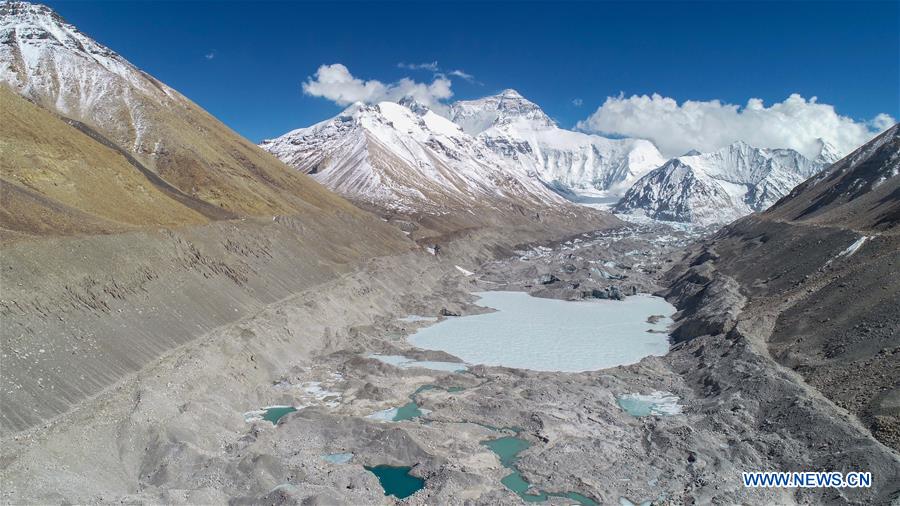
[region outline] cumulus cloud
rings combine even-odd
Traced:
[[[761,99],[751,98],[744,107],[715,100],[707,101],[688,101],[678,104],[674,99],[654,94],[652,96],[610,97],[588,118],[578,123],[578,128],[603,134],[645,138],[653,141],[664,155],[677,156],[691,149],[713,151],[740,139],[757,147],[792,148],[809,157],[817,157],[820,147],[818,139],[825,139],[845,155],[894,124],[895,120],[887,114],[880,114],[870,121],[857,121],[837,113],[832,105],[821,103],[814,97],[808,100],[798,94],[793,94],[783,101],[766,107]]]
[[[314,76],[310,76],[301,86],[306,95],[325,98],[343,106],[356,102],[375,103],[382,101],[397,101],[408,96],[433,109],[442,110],[446,107],[442,102],[453,96],[450,79],[442,75],[437,75],[431,83],[417,82],[408,78],[403,78],[393,83],[386,83],[376,80],[364,80],[354,77],[344,64],[321,65]]]
[[[572,104],[576,107],[581,107],[583,104],[583,99],[579,98],[576,98],[572,100]]]
[[[210,60],[214,59],[216,56],[216,52],[217,51],[213,50],[205,54],[204,55],[205,59]]]

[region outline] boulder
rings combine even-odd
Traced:
[[[545,275],[541,275],[538,281],[540,284],[545,285],[551,284],[559,281],[561,280],[554,275],[552,274],[543,274]]]

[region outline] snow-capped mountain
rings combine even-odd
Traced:
[[[169,106],[183,98],[177,92],[141,71],[115,52],[91,39],[46,6],[24,2],[0,2],[0,82],[5,82],[21,94],[37,103],[53,109],[66,116],[90,123],[103,124],[116,140],[133,145],[138,150],[150,151],[153,146],[145,143],[145,124],[152,121],[142,102],[148,100]]]
[[[621,194],[639,177],[664,163],[665,159],[650,141],[638,139],[611,139],[585,133],[562,129],[536,105],[514,90],[507,89],[497,95],[475,100],[455,102],[450,108],[450,118],[470,134],[476,136],[495,152],[514,163],[519,164],[550,186],[565,194],[572,191],[586,190],[606,192],[616,195]]]
[[[651,171],[634,183],[614,209],[621,213],[636,213],[660,220],[705,224],[726,223],[750,213],[765,210],[797,185],[826,167],[827,163],[810,160],[792,149],[766,149],[756,148],[739,141],[715,152],[700,154],[693,152],[670,160],[660,167]]]
[[[843,154],[838,149],[838,148],[826,140],[819,138],[818,142],[820,146],[819,153],[814,160],[816,162],[825,165],[829,165],[836,162],[842,158],[843,158]]]
[[[109,206],[101,215],[121,221],[129,208],[150,195],[162,202],[173,199],[188,210],[171,211],[186,220],[223,219],[246,215],[285,215],[309,212],[317,204],[325,208],[353,207],[293,170],[276,161],[176,91],[142,71],[115,52],[90,38],[46,6],[24,2],[0,2],[0,86],[10,89],[16,99],[23,97],[40,110],[7,100],[0,107],[24,119],[53,117],[56,130],[74,145],[100,143],[110,159],[123,159],[126,163],[111,163],[102,168],[96,153],[91,174],[82,173],[88,165],[69,164],[74,182],[47,168],[72,161],[56,155],[42,158],[4,156],[4,170],[11,166],[17,180],[3,179],[4,188],[18,188],[30,203],[48,208],[32,213],[38,217],[53,212],[92,209]],[[41,134],[34,134],[14,147],[30,153],[49,143]],[[96,177],[114,165],[119,174],[105,178]],[[178,222],[179,218],[160,220],[165,223]],[[115,229],[118,225],[103,226],[99,229]],[[76,215],[75,222],[87,220]],[[73,152],[71,159],[81,159]]]
[[[452,104],[449,117],[470,135],[477,135],[492,127],[519,120],[526,120],[534,125],[548,128],[555,127],[556,123],[536,104],[526,99],[514,89],[507,89],[498,94],[474,100],[458,101]]]
[[[523,167],[509,163],[452,122],[421,105],[407,100],[402,103],[384,102],[372,105],[354,104],[335,117],[312,126],[295,130],[275,139],[263,141],[260,146],[286,163],[308,174],[326,186],[355,201],[373,205],[384,210],[406,213],[448,214],[453,211],[476,209],[485,206],[502,208],[511,206],[571,206],[566,201],[529,175]]]
[[[897,197],[900,192],[900,124],[896,124],[853,152],[832,164],[825,170],[798,185],[786,196],[766,211],[765,216],[770,218],[849,228],[857,230],[885,230],[895,228],[900,224],[900,201]]]

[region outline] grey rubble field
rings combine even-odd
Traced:
[[[413,465],[413,474],[427,479],[426,488],[405,501],[410,504],[515,504],[521,501],[499,482],[509,472],[480,441],[504,435],[485,427],[519,427],[533,446],[522,454],[518,467],[531,484],[548,491],[576,491],[602,503],[651,500],[662,504],[723,503],[882,503],[897,495],[900,471],[897,454],[879,442],[854,418],[769,357],[764,342],[774,319],[749,310],[736,282],[695,273],[674,285],[672,296],[684,310],[681,325],[705,335],[676,346],[668,356],[649,358],[633,366],[577,374],[545,373],[478,366],[463,374],[398,368],[365,357],[368,353],[401,354],[424,359],[447,360],[445,353],[411,350],[404,337],[422,324],[396,320],[408,314],[435,315],[443,308],[464,314],[481,311],[467,293],[497,282],[517,286],[537,283],[540,273],[553,273],[567,283],[589,282],[587,268],[570,272],[571,255],[633,266],[636,249],[648,265],[664,264],[677,253],[677,243],[670,248],[651,247],[661,230],[642,230],[623,236],[617,230],[532,246],[504,247],[506,236],[486,231],[448,243],[436,258],[420,249],[373,259],[362,269],[348,271],[272,303],[248,305],[241,316],[159,356],[64,414],[32,429],[6,435],[1,475],[4,502],[147,502],[151,503],[390,504],[374,476],[363,465]],[[742,488],[739,471],[757,469],[861,469],[873,472],[876,483],[872,489],[778,491]],[[632,418],[615,403],[617,395],[665,390],[679,395],[685,414],[671,417]],[[466,387],[462,392],[428,390],[416,396],[420,406],[431,411],[424,419],[389,424],[364,417],[372,412],[405,403],[412,392],[424,384]],[[247,423],[243,414],[261,406],[307,404],[275,425],[262,421]],[[733,314],[737,323],[718,328],[694,294],[704,279],[718,302],[714,315]],[[659,287],[661,273],[641,273],[617,282]],[[335,465],[322,461],[322,454],[354,452],[351,464]],[[318,385],[328,396],[316,399],[304,389]],[[235,282],[221,273],[204,279],[223,277],[219,289]],[[464,276],[454,266],[476,271],[474,276]]]
[[[256,313],[268,305],[356,272],[366,272],[365,262],[414,251],[426,261],[435,261],[422,247],[404,237],[397,229],[338,213],[313,220],[289,216],[221,222],[202,226],[117,235],[23,241],[4,246],[0,260],[0,281],[4,287],[0,307],[3,319],[2,424],[3,435],[35,426],[152,362],[164,353],[221,327]],[[483,261],[506,247],[507,241],[531,240],[537,236],[565,234],[566,225],[534,222],[500,232],[472,232],[472,245],[462,242],[441,258],[459,257],[462,263]],[[399,269],[396,277],[416,283]],[[586,225],[575,220],[575,230]]]

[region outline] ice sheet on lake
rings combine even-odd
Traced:
[[[394,422],[413,419],[431,413],[431,410],[420,408],[413,402],[401,407],[387,409],[378,411],[366,416],[366,418],[381,421]]]
[[[646,295],[631,296],[622,301],[601,300],[572,302],[531,297],[526,292],[478,292],[481,299],[477,304],[494,308],[497,312],[449,319],[420,330],[409,338],[410,343],[420,348],[446,351],[472,364],[485,364],[546,371],[587,371],[634,363],[649,355],[663,356],[670,349],[666,330],[676,309],[662,298]],[[652,315],[662,315],[666,317],[655,323],[648,323],[647,318]]]
[[[366,357],[379,360],[379,361],[401,368],[411,368],[415,367],[440,371],[456,372],[465,370],[469,367],[463,363],[439,361],[421,361],[398,355],[389,355],[371,354]]]
[[[618,404],[627,412],[633,416],[637,417],[653,415],[660,416],[670,416],[682,413],[682,406],[678,404],[679,398],[675,395],[668,392],[657,391],[648,395],[636,394],[627,394],[620,396],[617,400]]]
[[[366,416],[366,418],[382,421],[393,421],[396,416],[398,412],[398,408],[388,408],[390,409],[381,410]]]
[[[322,387],[322,383],[317,381],[309,381],[296,386],[303,391],[305,395],[329,407],[337,407],[340,403],[342,396],[341,392],[332,391]]]
[[[336,453],[332,454],[322,455],[323,460],[335,464],[345,464],[350,462],[354,455],[353,453]]]
[[[651,506],[653,501],[644,501],[639,503],[635,503],[625,497],[619,497],[619,506]]]

